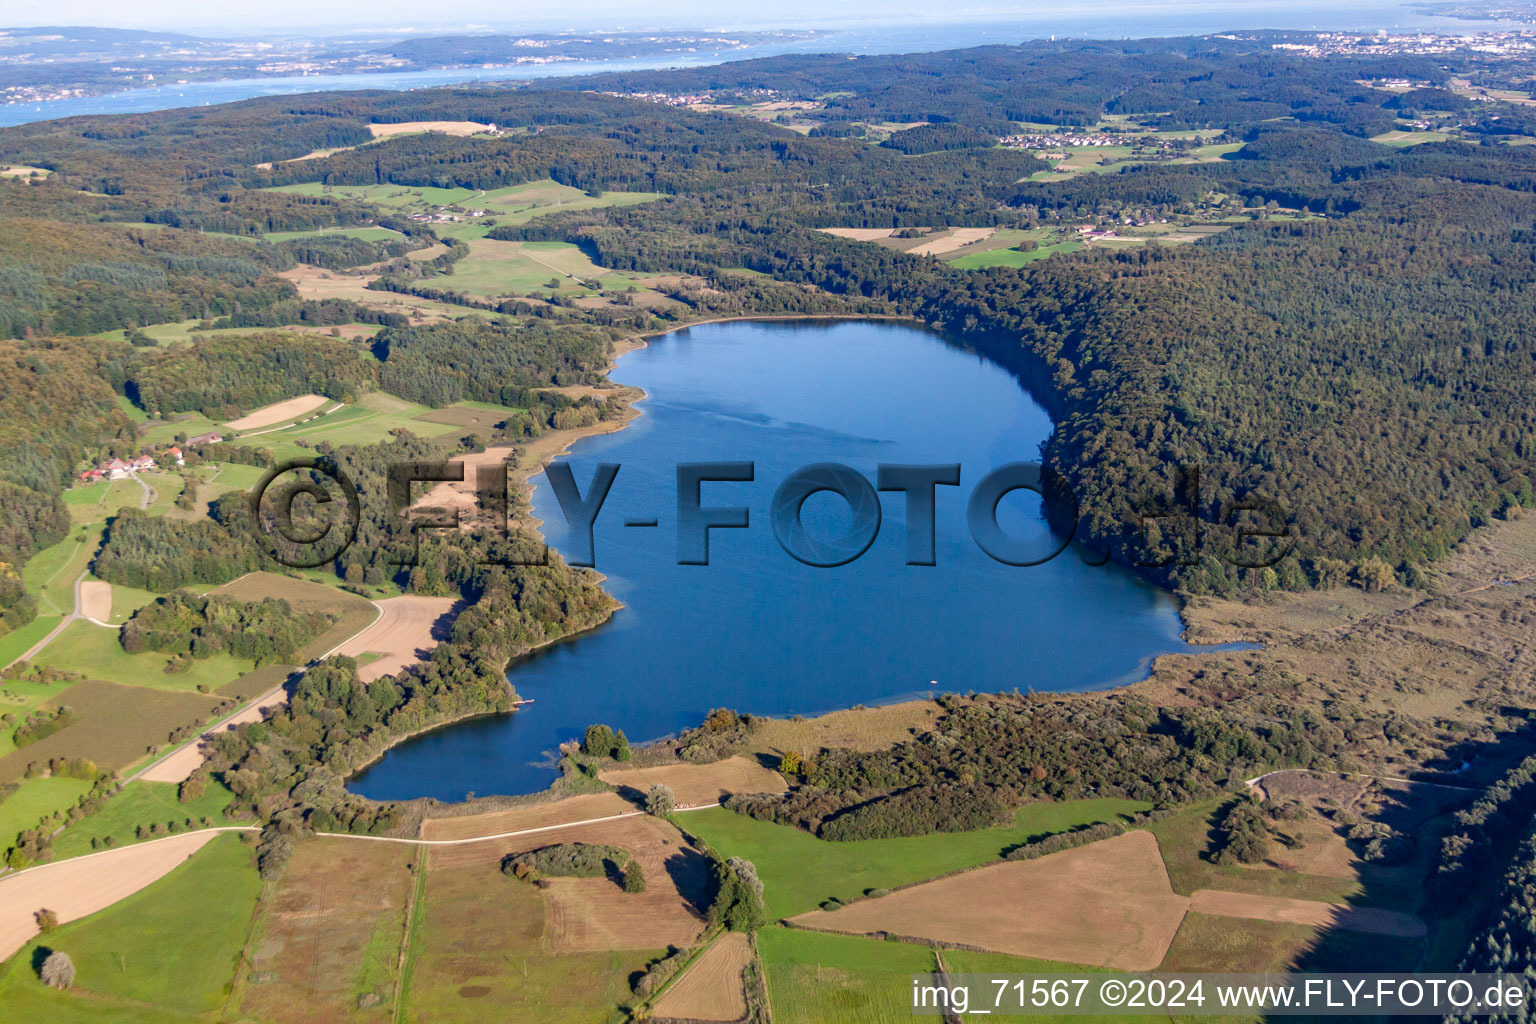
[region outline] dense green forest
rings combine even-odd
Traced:
[[[210,339],[196,345],[165,350],[140,359],[132,365],[125,391],[134,402],[154,416],[196,410],[216,420],[233,420],[251,410],[308,392],[348,402],[377,383],[374,362],[341,339],[285,333]]]
[[[271,598],[250,602],[217,596],[201,596],[178,590],[139,609],[121,631],[119,639],[124,650],[132,654],[146,649],[198,658],[227,653],[261,663],[290,659],[303,644],[319,635],[334,622],[334,616],[322,612],[296,613],[286,600]]]

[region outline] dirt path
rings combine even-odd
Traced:
[[[254,828],[231,827],[193,832],[97,853],[28,869],[0,879],[0,961],[9,957],[39,933],[34,914],[45,908],[53,911],[63,923],[97,912],[144,888],[170,872],[223,831],[259,831]]]

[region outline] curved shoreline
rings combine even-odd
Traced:
[[[1024,396],[1041,407],[1049,423],[1049,431],[1059,430],[1059,420],[1020,375],[1020,367],[996,358],[991,346],[977,343],[977,339],[960,339],[918,318],[898,315],[799,314],[718,317],[673,325],[616,339],[615,349],[604,371],[604,382],[631,396],[630,405],[622,416],[583,427],[545,435],[527,447],[514,466],[516,482],[525,485],[530,514],[535,487],[531,479],[558,456],[568,454],[585,437],[619,432],[644,413],[642,405],[650,396],[643,388],[613,379],[620,369],[620,360],[629,353],[647,347],[652,339],[698,327],[743,322],[792,325],[802,322],[808,325],[867,322],[904,326],[938,337],[948,345],[996,365],[1015,379],[1014,384]],[[1200,653],[1192,650],[1170,650],[1150,655],[1130,672],[1096,680],[1075,691],[1086,695],[1117,691],[1144,682],[1155,673],[1158,659],[1168,654]],[[477,712],[403,735],[349,775],[349,783],[384,759],[384,755],[407,740],[473,718],[504,714],[503,712]],[[934,691],[909,690],[873,700],[866,698],[851,706],[877,706],[933,697]],[[575,640],[609,622],[623,604],[608,594],[615,604],[610,613],[590,627],[547,641],[526,653],[529,654],[567,640]],[[1176,597],[1173,610],[1179,616],[1179,641],[1188,644],[1183,603],[1174,595],[1152,586],[1161,595]],[[519,679],[519,664],[527,655],[511,660],[505,671],[508,685],[516,690]],[[542,540],[541,521],[532,515],[519,516],[519,526],[534,532]],[[847,710],[851,705],[838,702],[803,714],[813,717]],[[549,786],[507,795],[534,797],[549,792]],[[676,732],[650,738],[641,743],[663,741]],[[584,394],[594,394],[589,385],[581,389]],[[605,577],[594,573],[597,583]]]

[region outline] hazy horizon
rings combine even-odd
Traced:
[[[152,10],[92,0],[14,0],[3,20],[3,28],[62,27],[98,27],[208,35],[267,33],[291,36],[308,32],[326,35],[369,33],[430,34],[586,31],[758,31],[780,29],[844,29],[858,26],[931,23],[1016,22],[1049,34],[1052,23],[1125,12],[1130,17],[1232,13],[1234,28],[1260,12],[1334,11],[1337,5],[1321,0],[1165,0],[1137,3],[1109,0],[1063,5],[1038,2],[985,4],[937,9],[926,3],[893,8],[870,3],[846,5],[830,11],[825,3],[786,0],[766,19],[761,13],[724,16],[672,0],[657,0],[638,16],[634,4],[603,0],[582,0],[564,6],[557,16],[544,4],[493,5],[481,0],[446,0],[433,6],[434,16],[423,18],[421,6],[392,0],[332,0],[320,11],[307,0],[275,0],[245,11],[224,10],[213,16],[207,5],[188,0],[169,0]],[[1352,6],[1355,11],[1408,11],[1400,0],[1371,0]]]

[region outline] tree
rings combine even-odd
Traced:
[[[626,893],[641,893],[646,891],[646,882],[643,870],[638,860],[633,857],[625,868],[623,880],[623,888]]]
[[[75,968],[70,957],[62,951],[52,951],[43,962],[39,970],[40,979],[51,988],[67,989],[71,987],[75,979]]]
[[[602,724],[594,724],[588,726],[585,732],[581,748],[582,753],[592,757],[607,757],[612,754],[615,743],[615,734],[609,726]]]
[[[752,863],[742,858],[731,858],[727,861],[715,860],[716,895],[710,909],[710,919],[732,931],[753,932],[766,921],[763,897],[763,886]]]
[[[178,790],[178,798],[180,803],[187,803],[197,800],[206,794],[207,776],[201,772],[191,776],[182,782]]]
[[[45,933],[50,931],[59,926],[59,920],[56,912],[50,909],[41,909],[34,914],[37,925],[40,931]]]
[[[646,809],[648,813],[660,817],[664,817],[671,814],[676,809],[676,801],[675,794],[671,787],[664,784],[656,784],[651,787],[646,796]]]

